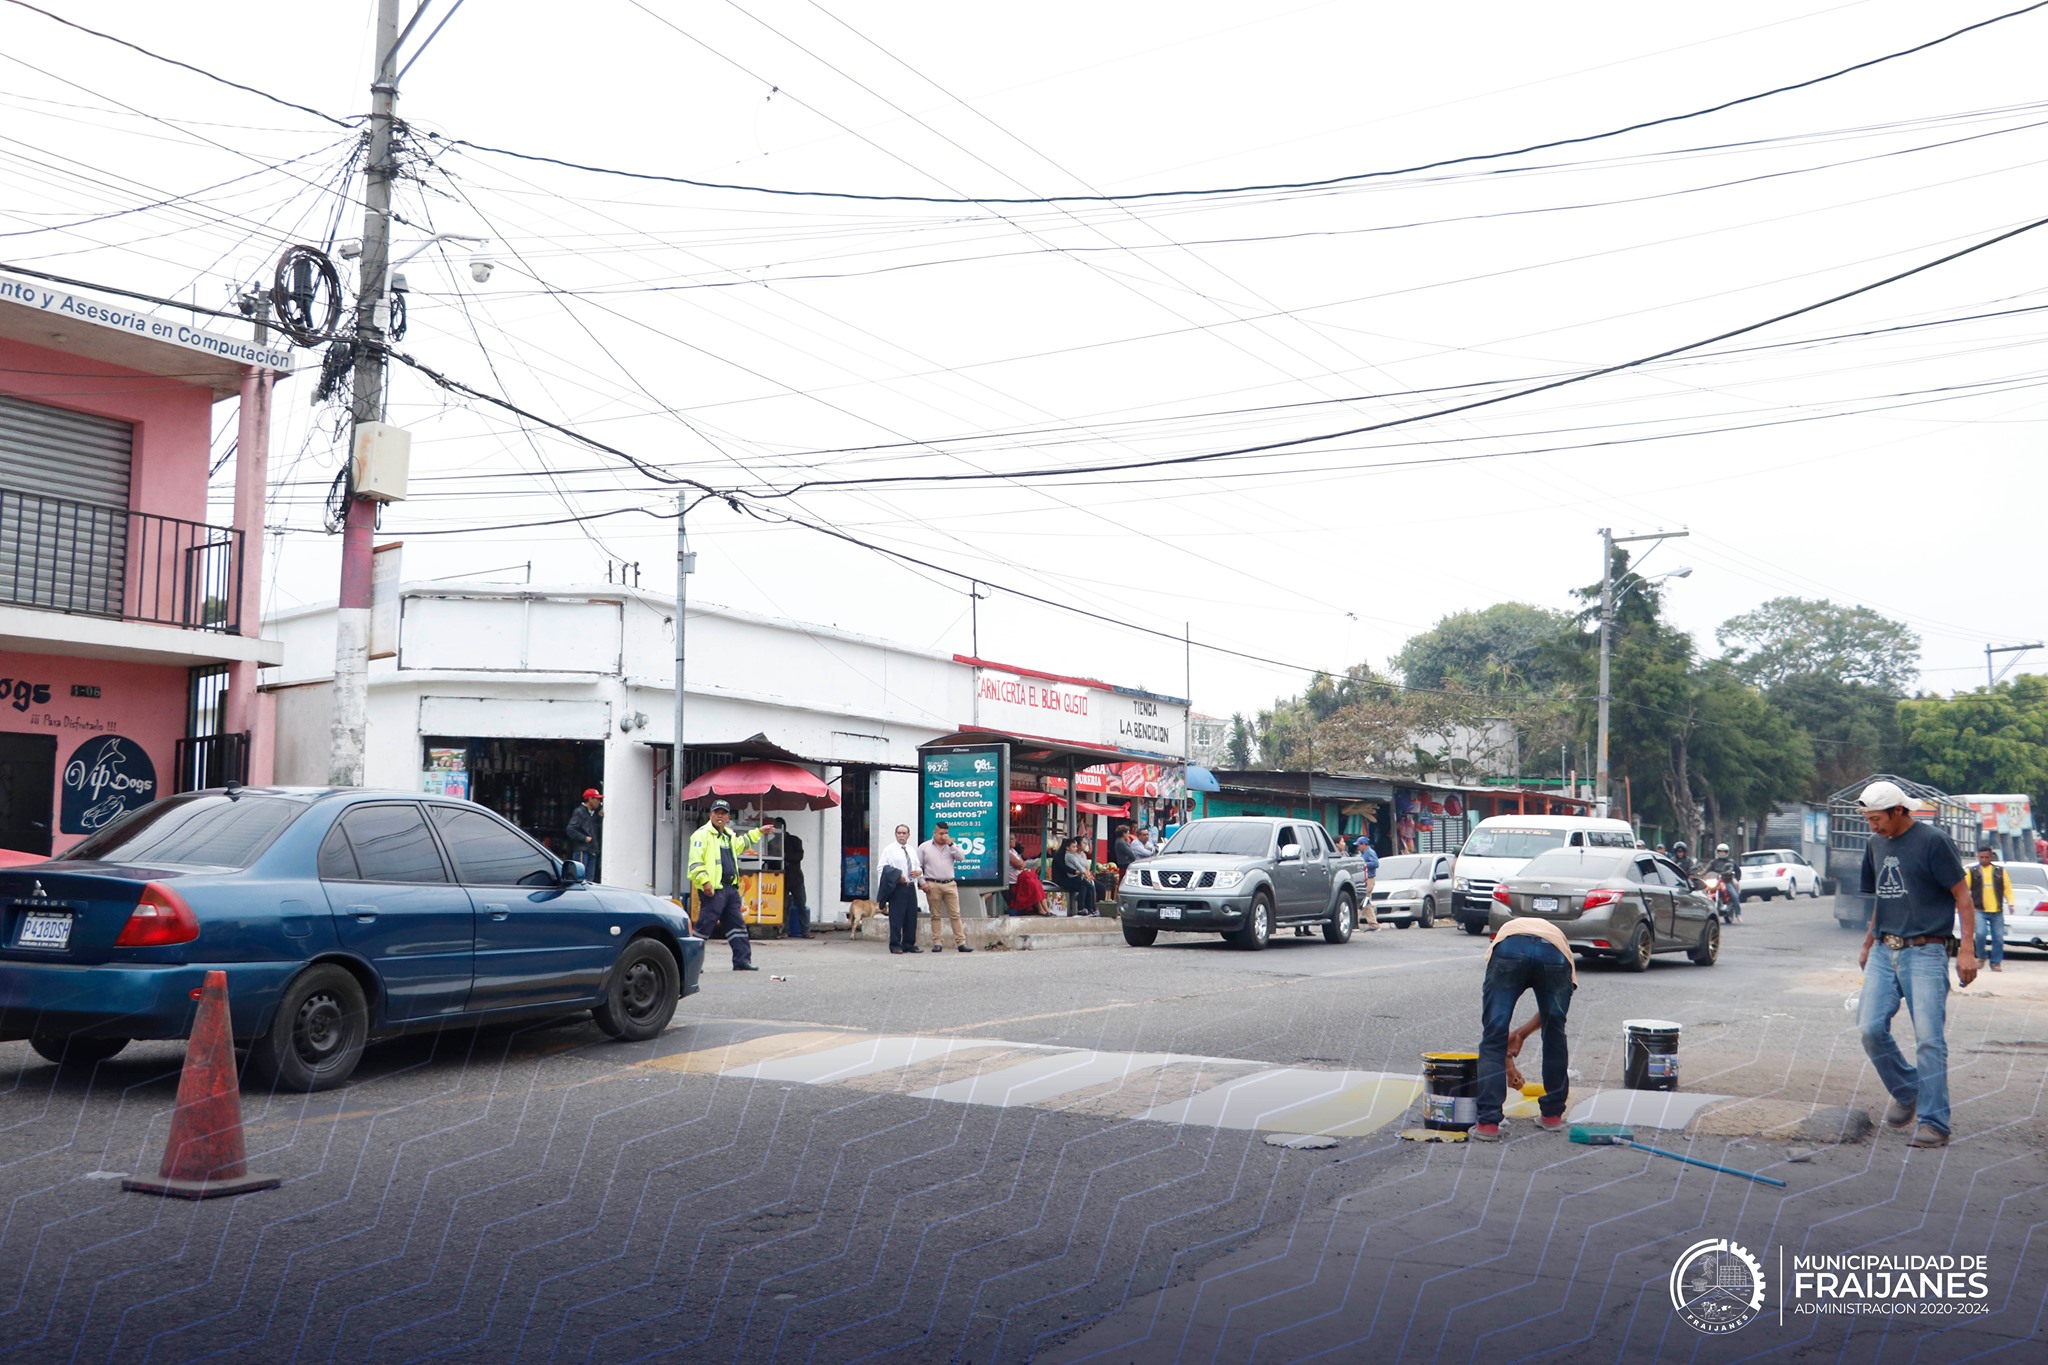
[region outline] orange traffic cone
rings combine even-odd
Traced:
[[[281,1183],[278,1177],[247,1175],[236,1066],[231,1034],[225,972],[215,970],[206,974],[181,1076],[167,1146],[157,1179],[135,1177],[122,1180],[123,1190],[196,1200],[275,1188]]]

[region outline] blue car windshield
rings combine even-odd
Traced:
[[[255,795],[231,797],[216,792],[172,797],[138,809],[60,856],[67,860],[146,865],[173,864],[239,869],[248,867],[286,826],[307,808],[303,802]]]
[[[1272,835],[1271,827],[1263,824],[1222,821],[1205,822],[1199,821],[1182,828],[1161,851],[1166,854],[1215,855],[1246,857],[1262,857],[1266,855]]]

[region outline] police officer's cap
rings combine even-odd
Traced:
[[[713,802],[710,808],[713,812],[720,811],[731,812],[731,807],[728,801],[724,799],[718,799]]]

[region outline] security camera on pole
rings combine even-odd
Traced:
[[[1609,737],[1611,640],[1613,621],[1617,603],[1612,568],[1614,545],[1686,537],[1688,531],[1664,532],[1615,537],[1610,528],[1602,528],[1602,569],[1599,632],[1598,737],[1596,763],[1596,813],[1603,818],[1609,815]],[[1685,577],[1691,573],[1690,568],[1674,571],[1666,577]]]

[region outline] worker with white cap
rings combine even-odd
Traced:
[[[1914,817],[1919,804],[1894,782],[1882,779],[1866,786],[1858,805],[1872,831],[1861,868],[1861,890],[1875,901],[1859,961],[1864,973],[1859,1015],[1860,1041],[1892,1099],[1883,1121],[1898,1130],[1920,1120],[1909,1145],[1918,1148],[1946,1147],[1951,1133],[1945,1024],[1949,955],[1954,954],[1961,986],[1969,987],[1979,971],[1973,948],[1975,910],[1958,853],[1945,832]],[[1902,1002],[1910,1013],[1917,1041],[1916,1061],[1907,1063],[1890,1028]],[[1961,924],[1959,940],[1950,931],[1956,921]]]

